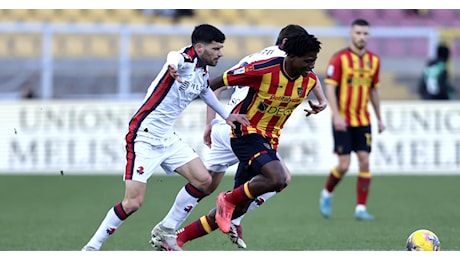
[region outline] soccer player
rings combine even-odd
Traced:
[[[381,116],[380,107],[379,84],[380,60],[379,56],[367,50],[366,46],[369,38],[369,22],[362,19],[355,19],[352,24],[350,33],[351,43],[348,48],[339,51],[331,58],[327,68],[325,81],[326,87],[326,94],[331,111],[334,143],[334,153],[338,155],[338,165],[333,168],[329,174],[325,186],[320,195],[320,212],[326,219],[331,216],[333,192],[345,175],[349,168],[352,150],[357,154],[359,165],[359,171],[356,184],[357,202],[355,209],[355,219],[360,220],[371,220],[375,217],[368,213],[366,206],[371,180],[371,173],[369,167],[369,159],[372,139],[370,114],[368,110],[368,104],[370,99],[378,122],[378,132],[380,133],[386,129]]]
[[[141,207],[147,186],[147,181],[156,169],[161,166],[168,176],[177,173],[186,178],[188,182],[179,192],[172,207],[164,219],[153,228],[151,233],[152,237],[151,244],[157,247],[162,246],[166,250],[181,250],[176,243],[176,231],[199,201],[210,193],[209,188],[212,182],[212,178],[197,154],[190,146],[183,142],[173,129],[174,122],[191,102],[198,97],[222,116],[231,127],[235,127],[234,122],[245,125],[249,124],[246,115],[229,114],[221,104],[209,86],[208,66],[215,66],[223,54],[222,50],[225,39],[225,35],[216,27],[206,24],[195,26],[191,36],[191,45],[185,47],[178,51],[169,52],[163,68],[151,84],[141,105],[130,120],[128,132],[125,139],[126,143],[126,155],[127,161],[123,179],[125,183],[125,194],[123,200],[110,209],[94,234],[82,250],[87,251],[94,251],[99,250],[106,239],[115,232],[124,221]]]
[[[222,76],[218,77],[211,82],[211,87],[215,89],[225,86],[236,86],[240,85],[249,87],[248,93],[242,101],[236,105],[232,112],[247,114],[251,125],[246,126],[236,123],[236,128],[231,131],[231,148],[239,160],[233,191],[220,193],[215,207],[206,215],[178,231],[177,242],[180,247],[186,242],[208,234],[219,228],[225,233],[230,232],[231,218],[236,218],[244,214],[250,203],[256,198],[267,192],[280,192],[286,185],[289,174],[285,164],[279,159],[277,151],[281,129],[296,107],[301,104],[312,90],[317,97],[318,105],[309,100],[310,109],[304,109],[307,115],[319,113],[326,108],[327,102],[320,85],[319,80],[313,70],[320,48],[320,43],[316,37],[303,33],[288,36],[282,48],[287,55],[255,61],[243,66],[226,71]]]
[[[216,112],[208,107],[207,118],[207,122],[204,134],[204,142],[210,149],[207,157],[204,162],[207,168],[213,177],[213,190],[215,190],[221,181],[223,176],[229,167],[239,162],[238,159],[231,149],[230,138],[231,129],[221,117],[215,117]],[[307,32],[301,25],[289,24],[281,29],[274,46],[270,46],[256,53],[247,56],[240,60],[233,68],[245,65],[253,61],[275,57],[284,57],[285,53],[282,49],[283,42],[291,35],[302,33],[307,34]],[[226,105],[227,110],[230,111],[247,96],[249,87],[243,86],[225,86],[215,90],[216,96],[220,97],[222,91],[227,90],[233,91],[231,96]],[[246,248],[246,244],[243,239],[241,221],[245,214],[232,220],[231,228],[228,234],[230,240],[240,248]],[[275,194],[277,192],[268,192],[258,197],[252,202],[247,210],[248,212],[258,207]],[[290,174],[286,167],[288,173],[288,177],[286,183],[289,184],[290,180]]]

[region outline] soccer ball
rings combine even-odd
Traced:
[[[436,234],[433,232],[429,230],[425,229],[419,229],[410,234],[410,235],[407,240],[406,247],[408,251],[440,251],[440,241]]]

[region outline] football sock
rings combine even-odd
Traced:
[[[370,174],[369,172],[360,172],[358,176],[356,185],[357,199],[357,204],[359,204],[366,205],[371,181]]]
[[[241,202],[254,199],[254,197],[251,193],[249,189],[249,181],[239,186],[229,193],[226,194],[226,200],[234,204],[235,205],[239,204]]]
[[[180,246],[185,243],[187,242],[206,235],[217,229],[218,227],[216,223],[211,221],[207,215],[201,217],[197,220],[182,228],[177,232],[177,241]]]
[[[187,183],[179,192],[176,197],[175,201],[169,212],[161,222],[164,227],[173,229],[177,230],[190,214],[191,212],[201,199],[207,195],[206,194],[189,183]]]
[[[118,204],[111,208],[107,213],[104,219],[87,245],[99,249],[107,238],[115,232],[116,230],[124,221],[130,214],[126,214],[123,208],[121,203]],[[123,219],[119,217],[123,217]]]
[[[335,167],[329,174],[328,178],[326,182],[325,189],[330,192],[332,193],[334,189],[341,180],[342,176],[337,170]]]

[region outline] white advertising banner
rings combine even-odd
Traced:
[[[125,166],[124,139],[130,117],[136,110],[139,102],[125,101],[88,100],[42,101],[26,101],[0,102],[0,132],[2,139],[0,149],[0,174],[121,174]],[[377,134],[376,124],[373,125],[373,144],[371,158],[371,171],[376,174],[460,174],[460,102],[383,101],[382,106],[382,115],[387,127],[386,132]],[[303,103],[292,115],[282,132],[279,151],[293,174],[327,174],[337,164],[337,158],[332,152],[333,143],[329,108],[319,114],[306,118],[303,110],[309,104]],[[189,106],[176,123],[175,127],[178,133],[203,157],[207,156],[207,147],[202,143],[202,139],[205,116],[205,104],[198,100]],[[356,174],[357,168],[356,158],[353,154],[350,174]],[[157,172],[163,173],[160,167]],[[235,166],[229,171],[234,172]]]

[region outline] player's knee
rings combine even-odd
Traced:
[[[285,189],[288,185],[289,184],[285,183],[283,184],[276,190],[275,191],[279,193],[280,192]]]
[[[130,199],[125,199],[123,202],[123,207],[127,214],[131,215],[131,214],[135,212],[141,208],[143,203],[143,199],[139,198],[134,198]]]
[[[193,186],[207,194],[209,194],[213,192],[217,187],[217,185],[213,185],[213,180],[211,175],[207,175],[209,176],[204,176],[201,178],[197,180],[191,181],[190,182]]]
[[[289,174],[286,176],[285,183],[286,186],[290,184],[291,180],[291,175]]]

